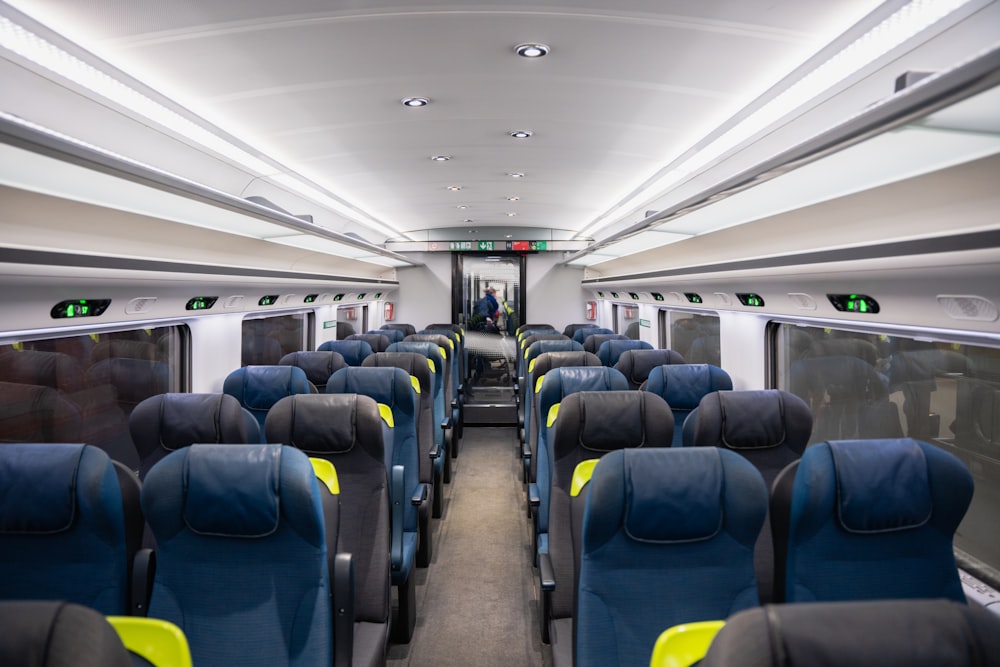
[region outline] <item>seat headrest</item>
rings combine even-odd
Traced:
[[[0,601],[0,626],[5,630],[0,637],[0,663],[7,665],[18,665],[34,667],[131,667],[133,663],[118,634],[102,613],[89,607],[63,601],[35,600],[18,600],[14,601]]]
[[[183,519],[191,531],[201,535],[254,538],[270,535],[278,529],[280,509],[280,470],[283,448],[279,445],[249,445],[238,447],[195,445],[185,449]]]
[[[151,397],[139,404],[130,416],[130,430],[137,448],[146,449],[139,444],[149,444],[143,436],[148,427],[155,433],[155,442],[164,449],[172,451],[196,443],[244,443],[252,440],[247,433],[242,406],[234,397],[227,394],[210,394],[168,393]]]
[[[346,454],[358,446],[381,460],[384,456],[382,424],[377,403],[370,397],[358,394],[318,394],[289,396],[276,403],[269,413],[265,427],[268,441],[288,444],[311,455],[324,456]]]
[[[331,350],[324,351],[300,351],[287,354],[279,360],[279,365],[287,365],[296,366],[304,370],[310,382],[319,386],[325,385],[329,377],[337,370],[346,366],[346,361],[341,353]]]
[[[539,356],[544,353],[582,351],[584,350],[582,343],[567,339],[559,339],[555,340],[537,340],[525,349],[523,356],[525,360],[529,360]]]
[[[247,366],[233,373],[242,373],[242,404],[253,410],[267,410],[280,399],[290,394],[309,392],[309,383],[304,371],[300,368],[293,366]]]
[[[351,366],[355,366],[360,365],[365,358],[373,353],[372,346],[367,342],[363,340],[349,339],[344,340],[326,341],[319,346],[318,351],[331,351],[338,352],[344,359],[347,364]]]
[[[602,366],[598,357],[592,353],[581,350],[574,351],[554,352],[544,352],[533,359],[534,365],[529,364],[529,368],[535,378],[540,377],[553,368],[572,366]]]
[[[844,529],[853,533],[878,533],[904,530],[921,526],[930,521],[932,506],[928,465],[923,451],[915,439],[903,438],[890,440],[836,441],[828,442],[836,471],[838,520]]]
[[[664,398],[673,409],[695,409],[703,397],[713,391],[732,390],[732,383],[727,373],[720,368],[707,364],[678,364],[659,366],[651,370],[646,383],[646,390],[657,394]]]
[[[649,374],[654,367],[667,364],[684,364],[684,358],[674,350],[654,349],[638,349],[623,351],[615,367],[625,374],[633,385],[638,386],[648,378]]]
[[[70,529],[76,517],[78,483],[78,475],[85,450],[92,449],[81,444],[11,444],[0,447],[0,534],[54,534]],[[100,457],[104,453],[95,449],[91,455]]]
[[[557,392],[564,396],[579,391],[628,390],[627,381],[621,373],[609,367],[598,366],[596,367],[564,367],[556,368],[546,374],[543,384],[543,392],[546,386],[558,387]],[[550,378],[556,381],[550,384]]]
[[[706,445],[723,445],[731,449],[744,450],[768,449],[783,446],[800,453],[804,450],[812,430],[812,412],[802,399],[795,395],[779,389],[764,389],[741,391],[717,391],[706,395],[701,401],[695,414],[696,418],[691,433],[694,441],[685,444]]]
[[[409,374],[400,368],[362,366],[342,368],[333,375],[327,385],[326,391],[331,394],[346,393],[356,393],[371,397],[377,402],[389,406],[395,415],[398,411],[411,415],[415,414],[417,400]]]
[[[652,448],[643,450],[623,450],[626,499],[624,526],[627,534],[635,541],[661,543],[704,541],[712,538],[722,529],[723,520],[724,474],[718,448],[662,449]]]
[[[560,409],[559,429],[572,428],[577,432],[579,445],[586,450],[602,453],[628,447],[641,447],[647,444],[647,406],[645,397],[637,392],[625,390],[617,391],[578,392],[566,397]],[[578,417],[578,424],[567,425],[571,415]],[[665,418],[672,422],[667,409]],[[664,443],[651,443],[657,446]]]

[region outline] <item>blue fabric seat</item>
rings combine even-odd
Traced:
[[[548,552],[539,555],[540,587],[542,591],[540,615],[543,642],[552,639],[555,664],[567,664],[572,652],[572,630],[580,531],[586,493],[573,487],[580,482],[577,466],[586,461],[592,464],[609,452],[630,447],[670,447],[674,422],[668,405],[658,396],[645,392],[619,391],[584,391],[571,394],[560,403],[550,435],[549,445],[551,478],[549,500]]]
[[[370,344],[364,340],[347,339],[343,340],[325,341],[316,349],[319,351],[332,351],[340,354],[348,366],[360,366],[366,357],[374,353]]]
[[[265,436],[264,425],[268,410],[279,400],[287,395],[312,393],[315,388],[310,383],[304,371],[296,366],[246,366],[234,371],[227,376],[223,384],[223,392],[237,399],[243,407],[249,411],[257,421],[262,443]]]
[[[64,600],[92,608],[104,614],[118,615],[131,613],[130,582],[132,563],[141,541],[143,526],[138,500],[139,483],[135,475],[112,461],[105,452],[93,446],[78,444],[15,443],[0,446],[0,599]]]
[[[428,367],[431,372],[431,394],[433,414],[432,434],[440,454],[432,459],[433,474],[444,481],[451,481],[451,458],[454,458],[454,445],[452,436],[453,422],[447,394],[450,371],[450,359],[447,355],[447,350],[440,344],[448,342],[444,337],[434,335],[434,341],[422,340],[409,340],[390,345],[389,351],[421,354],[428,360]]]
[[[406,336],[403,330],[392,328],[381,328],[378,330],[372,330],[365,333],[371,335],[383,335],[387,337],[391,343],[399,342],[403,340]]]
[[[399,323],[391,322],[383,324],[380,328],[380,330],[398,330],[402,332],[405,337],[416,333],[416,328],[413,324],[407,323]]]
[[[539,409],[539,394],[541,387],[541,380],[545,374],[554,368],[570,366],[591,367],[601,366],[599,359],[593,354],[583,351],[580,345],[572,341],[567,341],[571,346],[570,351],[547,351],[549,341],[543,341],[547,345],[537,348],[538,354],[529,360],[526,370],[527,375],[524,383],[525,393],[524,439],[522,445],[522,457],[524,468],[524,481],[529,484],[536,481],[538,463],[538,442],[541,420]],[[560,345],[553,345],[557,350]]]
[[[288,365],[302,368],[310,382],[314,385],[319,393],[323,392],[329,377],[338,370],[348,365],[345,359],[340,353],[329,350],[324,351],[300,351],[287,354],[278,361],[279,365]]]
[[[611,333],[609,334],[593,334],[588,336],[582,341],[584,346],[585,351],[597,354],[602,344],[608,341],[617,340],[630,340],[625,334]]]
[[[391,576],[400,602],[399,621],[393,628],[393,641],[406,644],[412,637],[416,619],[415,596],[415,578],[411,576],[418,548],[420,507],[428,498],[428,490],[419,480],[416,394],[409,374],[398,368],[348,367],[338,371],[331,377],[326,390],[330,394],[359,394],[367,396],[388,407],[393,418],[392,445],[386,445],[392,512]]]
[[[895,600],[777,605],[742,611],[730,618],[716,636],[699,667],[727,667],[752,661],[761,667],[810,667],[821,664],[827,667],[881,667],[885,665],[905,665],[909,667],[995,667],[1000,664],[1000,619],[985,609],[948,600]]]
[[[575,330],[569,335],[571,339],[583,345],[586,339],[586,338],[592,335],[607,334],[612,334],[616,333],[612,329],[594,326],[590,326],[582,327]]]
[[[138,405],[129,417],[130,432],[140,460],[139,476],[142,480],[153,465],[172,451],[194,444],[228,443],[241,444],[260,442],[261,438],[258,422],[234,397],[223,393],[167,393],[148,398]]]
[[[355,570],[353,666],[358,667],[377,667],[384,664],[389,634],[391,594],[390,555],[390,516],[389,495],[385,464],[385,439],[389,430],[374,399],[358,394],[292,395],[280,400],[270,411],[265,425],[268,439],[293,446],[313,457],[326,459],[335,466],[340,488],[340,522],[336,552],[352,554]]]
[[[649,343],[645,341],[629,339],[625,337],[620,339],[610,339],[605,341],[600,344],[596,352],[603,365],[611,367],[615,366],[624,352],[630,350],[652,350],[653,346]]]
[[[463,394],[464,390],[463,367],[463,346],[460,334],[450,329],[425,329],[418,331],[416,335],[443,335],[448,339],[449,345],[451,366],[449,383],[450,391],[446,396],[446,402],[450,403],[453,426],[452,438],[455,453],[458,449],[458,441],[462,436],[462,422],[464,417]]]
[[[388,351],[372,355],[365,360],[364,367],[400,368],[411,376],[411,381],[416,381],[417,432],[419,481],[428,488],[429,500],[420,507],[418,528],[419,536],[416,560],[418,567],[427,567],[433,554],[433,547],[430,520],[432,516],[439,517],[443,491],[440,467],[435,465],[442,453],[434,432],[438,427],[435,422],[434,389],[435,380],[428,359],[420,353]]]
[[[849,440],[818,443],[807,449],[801,460],[781,473],[772,490],[772,519],[775,553],[776,602],[828,601],[885,598],[943,598],[965,601],[953,553],[953,536],[968,507],[973,493],[973,479],[964,463],[951,454],[926,443],[908,438],[880,440]]]
[[[613,451],[602,457],[593,471],[583,522],[575,637],[575,663],[578,667],[648,664],[657,637],[663,629],[680,623],[720,619],[758,604],[752,551],[767,510],[767,491],[759,473],[748,462],[732,452],[716,448],[641,448]]]
[[[547,541],[551,476],[551,456],[547,445],[553,406],[562,402],[565,397],[580,391],[628,390],[627,382],[619,371],[600,365],[594,367],[557,367],[547,372],[542,378],[538,393],[538,415],[539,423],[536,457],[537,461],[536,482],[529,486],[529,502],[534,508],[536,547],[537,553],[548,552]]]
[[[705,364],[674,364],[658,366],[652,369],[646,381],[641,385],[641,389],[658,395],[665,399],[670,406],[674,416],[675,426],[673,444],[679,447],[682,443],[682,429],[687,416],[698,407],[699,403],[704,396],[712,392],[732,390],[733,386],[730,376],[721,368]]]
[[[519,365],[518,385],[519,401],[523,404],[522,425],[524,431],[521,442],[528,442],[531,427],[530,416],[532,397],[535,387],[531,379],[532,363],[534,359],[547,352],[556,352],[583,351],[583,344],[572,341],[567,337],[563,336],[558,338],[540,338],[527,345],[519,355],[518,361]],[[535,338],[534,335],[527,338]]]
[[[646,381],[651,370],[657,366],[675,364],[685,364],[684,358],[674,350],[660,349],[633,349],[624,351],[613,366],[625,375],[631,389],[637,389]],[[679,423],[676,430],[680,430]]]
[[[445,363],[440,364],[435,360],[435,366],[439,372],[439,385],[441,389],[440,401],[443,411],[439,422],[442,426],[442,447],[452,458],[456,458],[458,454],[458,445],[455,430],[455,424],[458,417],[457,410],[453,397],[455,393],[455,378],[453,373],[455,350],[451,338],[443,333],[426,333],[423,332],[407,336],[403,342],[408,343],[419,342],[437,345]],[[434,359],[434,355],[431,351],[429,358]],[[448,476],[450,482],[450,469]],[[443,426],[446,421],[448,426]]]
[[[307,455],[291,447],[256,444],[237,447],[225,445],[193,445],[171,453],[150,470],[142,489],[142,506],[157,543],[157,566],[148,615],[175,623],[187,636],[194,664],[205,667],[242,664],[306,665],[333,664],[330,589],[326,542],[327,536],[318,483]]]

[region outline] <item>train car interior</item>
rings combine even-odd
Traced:
[[[435,2],[0,0],[0,618],[0,664],[23,664],[40,648],[83,664],[364,666],[535,665],[741,665],[748,654],[777,665],[1000,665],[1000,18],[1000,0],[541,0],[535,3],[441,0]]]

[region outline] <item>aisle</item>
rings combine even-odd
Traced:
[[[515,667],[551,664],[550,650],[538,641],[536,574],[529,561],[529,534],[515,448],[515,428],[466,427],[453,483],[446,487],[444,518],[435,524],[435,552],[429,569],[417,570],[418,621],[414,637],[409,645],[390,645],[389,666],[430,667],[468,667],[498,665]]]

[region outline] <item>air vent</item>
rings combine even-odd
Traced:
[[[937,301],[948,316],[957,320],[967,320],[992,322],[997,320],[1000,315],[997,305],[985,298],[971,295],[937,295]]]
[[[157,300],[157,297],[139,297],[131,300],[126,304],[125,309],[126,314],[142,314],[146,313],[150,310]]]
[[[717,299],[720,305],[727,306],[731,305],[731,299],[729,295],[725,293],[719,292],[715,292],[714,295]]]
[[[670,303],[680,304],[684,302],[684,297],[678,292],[670,292],[667,296]]]
[[[802,310],[813,311],[817,309],[817,303],[812,297],[804,293],[789,293],[788,296],[793,305],[798,309]]]
[[[233,309],[242,308],[245,297],[241,295],[233,295],[225,299],[223,306],[226,309]]]
[[[289,294],[282,297],[281,302],[284,305],[288,305],[294,303],[292,302],[298,303],[300,298],[297,294]]]

